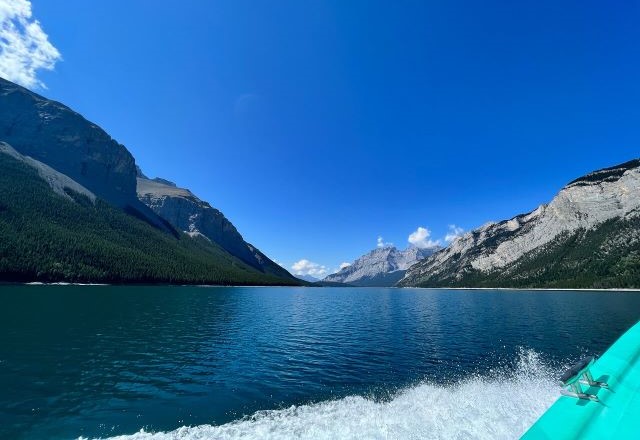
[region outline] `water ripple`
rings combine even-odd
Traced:
[[[277,434],[309,438],[322,431],[348,438],[360,433],[371,438],[410,438],[421,433],[420,423],[442,433],[453,433],[436,416],[450,414],[454,405],[472,405],[452,417],[479,417],[453,438],[470,438],[475,429],[499,436],[509,431],[490,431],[497,416],[512,424],[508,409],[496,401],[495,414],[485,414],[481,404],[463,397],[463,392],[501,386],[494,372],[509,376],[512,392],[523,374],[522,351],[540,356],[546,369],[534,370],[543,396],[561,365],[586,353],[598,353],[640,318],[640,296],[634,293],[540,292],[477,292],[408,289],[250,288],[1,286],[0,295],[0,437],[18,439],[104,437],[144,430],[139,439],[158,431],[158,438],[208,438],[219,433],[219,438],[275,438]],[[530,420],[541,404],[522,409],[521,420]],[[163,437],[162,432],[173,432],[174,437]]]

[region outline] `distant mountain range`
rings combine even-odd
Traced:
[[[247,242],[223,213],[190,192],[163,178],[150,179],[142,173],[130,152],[99,127],[65,106],[0,78],[0,281],[52,281],[130,283],[219,284],[253,284],[298,285],[303,283]],[[488,224],[464,234],[446,248],[420,249],[412,246],[402,251],[390,246],[375,249],[316,285],[459,287],[544,287],[607,288],[640,287],[640,159],[593,172],[568,183],[550,203],[508,220]]]
[[[567,184],[549,204],[539,206],[534,211],[497,223],[490,223],[463,235],[446,248],[411,267],[400,282],[399,286],[445,287],[520,287],[611,288],[640,287],[640,159],[590,173]]]
[[[293,275],[297,278],[304,281],[311,283],[316,283],[320,281],[321,280],[317,278],[310,275],[306,275],[296,274],[298,275]]]
[[[49,281],[137,283],[237,284],[299,284],[299,281],[253,246],[245,242],[234,226],[217,210],[191,193],[164,179],[148,179],[140,172],[131,153],[103,130],[67,107],[0,78],[0,281]]]
[[[399,250],[393,246],[384,246],[375,249],[357,259],[350,265],[333,274],[326,277],[323,281],[327,282],[348,284],[356,286],[371,287],[389,287],[394,285],[404,277],[406,271],[417,262],[431,255],[441,248],[435,247],[423,249],[412,246],[404,250]]]

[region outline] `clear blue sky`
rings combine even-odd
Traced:
[[[129,149],[147,174],[171,179],[221,209],[248,240],[288,268],[303,257],[331,269],[375,247],[378,235],[404,248],[408,235],[421,225],[432,230],[432,239],[442,239],[451,223],[467,229],[522,213],[550,199],[563,184],[586,172],[640,156],[640,7],[638,2],[486,1],[231,1],[33,0],[33,13],[63,58],[52,71],[42,71],[38,76],[48,87],[44,95],[64,102],[98,124]]]

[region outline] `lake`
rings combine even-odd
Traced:
[[[600,354],[640,318],[640,292],[557,292],[350,288],[113,287],[109,286],[0,286],[0,437],[16,439],[131,438],[143,439],[194,438],[369,438],[373,439],[438,438],[518,438],[558,396],[557,378],[565,367],[585,354]]]

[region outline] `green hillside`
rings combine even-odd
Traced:
[[[98,199],[94,205],[86,196],[68,192],[75,202],[54,193],[31,167],[5,154],[0,154],[0,281],[18,281],[120,283],[226,284],[296,284],[295,280],[263,274],[241,262],[216,245],[203,238],[192,238],[182,233],[168,234]]]
[[[640,216],[627,219],[618,219],[605,222],[594,229],[586,230],[582,229],[572,234],[561,235],[552,242],[506,267],[488,273],[474,270],[470,267],[460,267],[457,273],[463,275],[459,278],[446,274],[423,277],[416,285],[422,287],[494,287],[517,288],[640,288]]]

